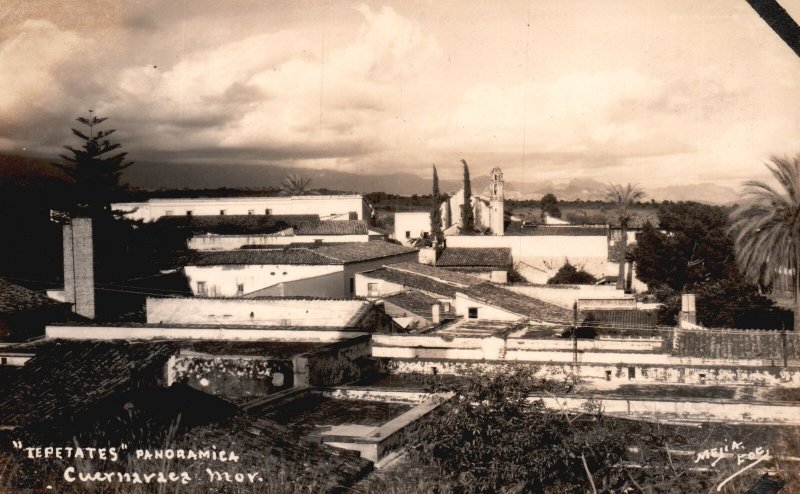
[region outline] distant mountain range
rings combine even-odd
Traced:
[[[138,162],[133,166],[125,170],[122,179],[134,187],[147,190],[170,189],[210,189],[223,187],[249,189],[265,189],[279,186],[287,175],[294,173],[310,178],[312,187],[360,193],[376,192],[380,191],[393,194],[406,195],[430,193],[431,180],[409,173],[377,174],[377,175],[326,170],[302,169],[277,166],[155,163],[147,162]],[[593,179],[573,179],[565,183],[542,182],[523,184],[506,183],[506,197],[513,199],[537,199],[547,193],[553,193],[559,200],[603,200],[607,184]],[[645,189],[647,199],[681,201],[690,200],[712,204],[727,204],[737,200],[738,194],[731,188],[710,183],[703,183]],[[63,179],[64,175],[46,161],[34,158],[0,154],[0,182],[31,182],[40,178]],[[489,177],[480,175],[472,178],[473,192],[480,193],[488,189]],[[443,191],[450,192],[460,189],[462,185],[461,180],[442,180],[440,186]]]

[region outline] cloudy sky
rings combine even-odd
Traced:
[[[425,0],[376,2],[322,1],[55,0],[51,1],[4,0],[0,18],[0,151],[31,155],[55,155],[62,144],[71,143],[69,126],[90,108],[111,119],[119,140],[135,161],[272,164],[376,173],[403,171],[426,175],[434,162],[445,178],[459,178],[458,160],[465,157],[478,174],[500,165],[511,182],[556,181],[587,177],[605,181],[633,181],[648,186],[710,182],[736,186],[742,179],[761,176],[768,156],[800,153],[800,61],[743,0],[515,0],[498,2]],[[795,19],[800,19],[800,0],[779,0]]]

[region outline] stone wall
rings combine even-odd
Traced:
[[[617,363],[601,364],[581,364],[577,366],[563,362],[521,362],[512,363],[505,361],[455,361],[411,359],[391,359],[383,362],[387,371],[393,374],[406,374],[410,373],[448,375],[468,375],[473,372],[484,372],[496,368],[511,365],[521,365],[533,368],[539,376],[557,381],[569,380],[576,378],[585,381],[599,381],[615,383],[645,384],[660,383],[708,385],[719,384],[776,385],[795,387],[800,386],[800,369],[796,367],[763,367],[741,368],[733,366],[705,367],[699,366],[676,366]]]
[[[305,354],[294,358],[295,380],[295,385],[300,386],[304,385],[324,387],[338,385],[359,380],[362,376],[362,372],[370,368],[371,363],[369,359],[371,355],[369,335],[347,341],[330,345],[323,349]]]
[[[294,374],[291,359],[270,359],[262,357],[236,356],[215,356],[190,353],[183,353],[170,359],[168,373],[171,383],[181,383],[210,394],[233,400],[245,400],[266,395],[292,387]]]

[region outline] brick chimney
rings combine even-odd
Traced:
[[[697,325],[696,318],[695,295],[696,294],[684,293],[681,296],[681,311],[679,317],[679,323],[682,327],[686,323],[689,325]]]
[[[64,274],[64,284],[65,302],[71,303],[73,312],[91,319],[95,318],[95,303],[94,282],[92,222],[91,218],[72,218],[71,223],[63,226]]]

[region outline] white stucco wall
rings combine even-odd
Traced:
[[[189,210],[194,215],[219,215],[221,210],[225,210],[225,215],[244,215],[248,214],[265,215],[267,209],[274,215],[293,214],[317,214],[323,219],[334,219],[345,220],[349,219],[370,220],[370,209],[361,195],[338,195],[334,196],[253,197],[174,199],[152,199],[146,202],[132,203],[116,203],[111,205],[114,210],[133,211],[126,216],[136,220],[152,221],[166,215],[185,216]]]
[[[402,285],[375,278],[370,278],[368,273],[355,274],[355,279],[356,291],[355,295],[359,297],[372,297],[377,298],[405,291],[407,290]],[[372,294],[369,291],[369,285],[374,283],[374,290]]]
[[[198,290],[198,282],[205,282],[206,297],[237,297],[238,293],[238,284],[244,284],[243,294],[247,294],[282,283],[286,283],[313,278],[318,278],[319,283],[313,287],[314,291],[313,296],[341,298],[355,296],[355,291],[351,289],[351,281],[357,273],[379,268],[384,265],[399,262],[416,262],[417,252],[413,251],[394,256],[343,265],[267,265],[186,266],[184,270],[194,295],[201,296]],[[295,292],[302,285],[294,284]],[[333,276],[334,272],[341,275],[338,279]],[[300,292],[293,295],[306,295]]]
[[[486,235],[466,236],[451,236],[447,238],[447,247],[506,247],[511,249],[512,256],[515,262],[522,261],[529,257],[542,257],[583,258],[590,257],[608,259],[608,247],[607,238],[604,234],[595,236],[566,236],[562,235],[532,236],[490,236]]]
[[[481,198],[477,195],[473,195],[472,200],[473,211],[476,228],[483,230],[489,229],[491,220],[491,209],[487,198]],[[461,207],[464,203],[463,192],[462,188],[451,196],[449,200],[450,206],[452,212],[451,225],[461,225]]]
[[[468,318],[470,308],[478,308],[477,320],[513,321],[524,319],[521,316],[481,302],[471,299],[460,293],[456,293],[455,304],[456,314],[461,317]]]
[[[245,294],[245,298],[260,297],[290,297],[294,296],[315,297],[344,297],[341,291],[343,271],[314,277],[290,281],[280,282],[276,284],[249,294]]]
[[[356,291],[351,289],[351,278],[353,281],[353,289],[355,286],[355,276],[359,273],[380,268],[385,265],[401,262],[416,262],[418,258],[418,251],[411,252],[395,256],[371,260],[358,263],[351,263],[344,266],[344,276],[342,288],[344,297],[356,296]]]
[[[556,286],[522,285],[508,284],[505,288],[524,295],[542,300],[563,307],[572,309],[574,302],[578,299],[633,299],[622,290],[618,290],[613,286],[581,285],[560,285]]]
[[[335,342],[369,334],[361,331],[347,331],[334,328],[327,330],[283,329],[228,328],[212,327],[207,328],[199,327],[182,328],[170,327],[94,326],[46,326],[46,338],[52,338],[86,340],[138,340],[161,339],[229,341],[271,341],[294,342]]]
[[[368,302],[353,300],[306,300],[288,299],[268,300],[235,298],[229,299],[181,298],[147,298],[146,303],[147,323],[152,324],[210,324],[308,326],[347,326]]]
[[[184,271],[194,295],[199,297],[198,288],[198,282],[205,282],[206,290],[206,296],[215,297],[235,297],[238,293],[238,284],[244,284],[244,294],[274,285],[278,283],[314,277],[334,273],[343,273],[344,269],[343,265],[274,265],[270,266],[246,265],[233,265],[229,266],[185,266]],[[332,292],[327,296],[334,297],[342,297],[341,291]]]
[[[410,245],[410,241],[421,237],[425,234],[429,235],[431,230],[430,223],[430,212],[399,212],[395,213],[394,220],[395,227],[394,231],[395,239],[405,245]]]

